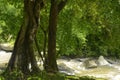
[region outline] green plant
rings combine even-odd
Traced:
[[[11,72],[4,72],[3,76],[5,80],[24,80],[24,77],[22,72],[20,71],[15,70]]]

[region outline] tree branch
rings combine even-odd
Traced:
[[[38,49],[40,49],[38,44],[36,36],[35,37],[35,44],[40,57],[41,57],[41,59],[44,63],[44,60],[40,50]]]
[[[67,0],[62,0],[58,5],[58,15],[62,9],[63,9],[67,2]]]
[[[43,9],[44,5],[45,5],[44,0],[42,0],[40,3],[40,8]]]

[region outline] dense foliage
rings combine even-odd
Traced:
[[[12,3],[8,2],[5,1],[7,0],[0,0],[0,7],[1,5],[0,10],[0,16],[1,14],[0,19],[0,42],[7,42],[14,41],[16,37],[16,35],[18,31],[21,24],[22,18],[22,14],[21,16],[22,12],[22,8],[21,10],[22,6],[21,3],[17,3],[17,5],[13,5]]]
[[[112,55],[116,56],[119,55],[119,51],[120,43],[119,39],[120,39],[119,35],[120,23],[119,25],[120,19],[120,15],[119,13],[120,9],[118,0],[112,1],[111,0],[105,1],[100,1],[96,0],[90,1],[89,0],[85,2],[86,1],[77,1],[77,0],[73,2],[72,1],[68,2],[67,5],[61,13],[60,12],[59,19],[57,37],[57,47],[59,55],[64,54],[68,55],[71,54],[77,54],[82,56],[89,55],[104,55],[108,56],[109,54]],[[0,19],[1,27],[0,31],[1,39],[0,41],[3,42],[10,41],[11,37],[14,40],[20,26],[22,14],[21,16],[21,7],[18,3],[19,6],[16,7],[16,4],[14,7],[14,5],[7,2],[7,5],[6,2],[3,0],[1,0],[0,5],[2,6],[0,9],[1,13]],[[46,31],[47,29],[48,20],[47,16],[49,15],[49,7],[46,7],[50,4],[47,4],[45,9],[41,12],[41,26],[45,28]],[[41,41],[40,40],[41,43],[39,44],[43,45],[43,40],[40,39],[42,39],[44,35],[42,36],[39,35],[43,33],[41,32],[40,31],[38,36]]]
[[[58,56],[63,55],[78,55],[82,57],[89,56],[100,56],[98,55],[110,56],[119,57],[119,55],[120,49],[119,51],[120,45],[120,38],[119,34],[120,26],[119,21],[120,23],[120,13],[119,15],[120,9],[120,4],[119,0],[114,0],[101,1],[95,0],[89,1],[91,0],[84,1],[80,0],[70,1],[72,0],[68,1],[65,7],[59,15],[58,25],[57,28],[58,28],[57,33],[57,50]],[[22,8],[21,10],[22,5],[20,1],[12,2],[11,1],[7,2],[3,0],[1,0],[0,5],[2,6],[0,9],[0,15],[1,13],[0,20],[0,42],[7,42],[11,41],[12,38],[13,42],[15,38],[20,26],[22,18],[21,12]],[[46,3],[44,8],[42,9],[41,14],[41,27],[47,32],[49,12],[50,4],[48,3]],[[39,41],[39,44],[41,48],[42,51],[44,46],[44,32],[43,32],[40,27],[39,30],[37,37]]]
[[[61,12],[58,25],[58,43],[60,54],[67,54],[67,55],[71,54],[75,54],[79,55],[83,57],[88,56],[100,56],[98,55],[111,56],[118,57],[119,55],[119,45],[120,47],[119,41],[120,43],[119,38],[118,33],[119,35],[120,23],[119,25],[120,19],[120,14],[119,16],[120,8],[120,4],[118,0],[112,1],[113,0],[103,1],[94,0],[90,1],[91,0],[83,1],[77,1],[77,0],[73,2],[72,1],[68,3],[62,12]]]

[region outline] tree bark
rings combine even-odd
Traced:
[[[57,1],[55,0],[51,0],[50,16],[49,17],[49,24],[48,31],[49,29],[48,34],[48,62],[47,71],[50,72],[54,72],[58,71],[56,60],[56,32],[57,20],[58,16],[57,18],[58,14],[57,11],[58,7],[57,9],[58,5],[57,7]]]
[[[48,58],[47,64],[49,64],[45,67],[47,67],[46,70],[48,72],[53,72],[53,73],[58,71],[58,69],[56,59],[56,38],[57,24],[58,15],[61,10],[62,10],[65,5],[67,1],[68,0],[61,1],[58,5],[58,1],[56,0],[51,0],[51,4],[50,13],[49,19],[48,34],[48,53],[47,60]]]
[[[6,70],[9,71],[13,71],[15,69],[21,70],[24,74],[26,74],[30,72],[31,71],[38,72],[39,70],[38,66],[37,65],[36,59],[34,55],[34,49],[33,45],[35,44],[33,44],[35,37],[38,27],[39,23],[39,16],[40,8],[42,0],[24,0],[24,20],[23,25],[22,25],[17,37],[16,41],[14,45],[14,48],[13,53],[9,62]],[[29,68],[29,64],[31,64],[31,69]]]

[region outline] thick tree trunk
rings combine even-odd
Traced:
[[[61,1],[58,5],[58,0],[51,0],[51,6],[50,11],[49,22],[48,31],[49,29],[48,36],[48,55],[46,59],[47,60],[46,63],[47,63],[46,70],[48,72],[57,72],[58,70],[56,59],[56,38],[57,24],[58,15],[60,12],[64,7],[67,1],[68,0],[61,0]]]
[[[58,10],[57,12],[58,7],[57,9],[58,5],[57,7],[57,1],[55,0],[51,0],[51,6],[49,20],[49,25],[48,30],[49,28],[48,37],[48,61],[47,65],[48,63],[47,70],[49,72],[57,72],[58,70],[56,60],[56,30],[57,24],[58,12],[57,14]]]
[[[29,73],[31,70],[37,72],[39,71],[39,68],[38,68],[36,60],[34,54],[33,46],[34,44],[33,45],[34,40],[38,27],[39,18],[40,4],[41,3],[40,0],[24,0],[24,21],[23,25],[22,25],[17,37],[14,47],[13,53],[8,65],[7,70],[10,71],[16,69],[20,70],[25,74]],[[31,64],[31,69],[29,68],[29,64]]]

